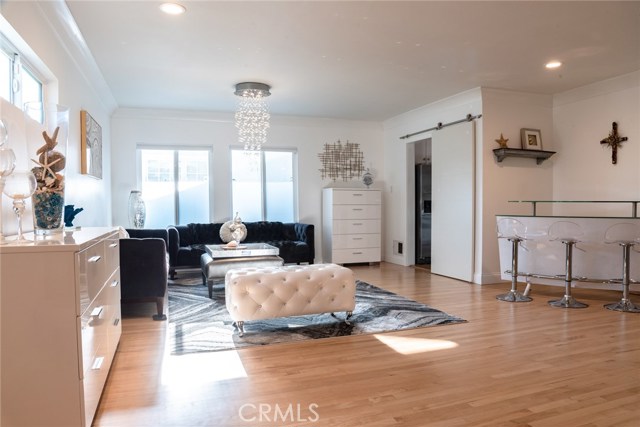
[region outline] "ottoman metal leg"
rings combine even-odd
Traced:
[[[347,311],[346,314],[346,316],[344,320],[344,323],[348,325],[351,325],[351,323],[349,320],[352,316],[353,313],[351,311]],[[330,313],[331,316],[338,320],[342,320],[339,318],[332,312],[333,313]]]
[[[238,332],[238,335],[241,337],[245,336],[244,335],[244,321],[236,321],[238,322],[233,322],[233,326],[235,327]]]

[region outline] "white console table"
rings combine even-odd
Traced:
[[[79,231],[67,232],[44,239],[39,237],[32,243],[24,245],[0,245],[0,425],[5,426],[47,426],[90,427],[120,338],[121,328],[120,313],[119,236],[115,228],[84,228]],[[33,234],[27,234],[26,238],[33,239]]]

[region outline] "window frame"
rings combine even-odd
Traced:
[[[154,150],[173,151],[174,189],[174,211],[173,215],[174,223],[168,225],[179,225],[180,212],[179,201],[179,193],[178,189],[179,181],[176,177],[176,174],[179,174],[179,151],[206,151],[208,154],[208,181],[209,203],[209,220],[211,223],[214,210],[214,195],[213,190],[214,186],[213,179],[213,148],[210,146],[205,146],[189,145],[185,146],[179,145],[158,145],[136,144],[136,184],[138,189],[142,189],[142,150]]]
[[[44,74],[39,72],[38,68],[31,65],[29,61],[25,59],[22,53],[7,37],[4,33],[0,33],[0,54],[4,55],[8,58],[10,65],[9,80],[9,90],[10,100],[5,100],[23,111],[24,106],[22,89],[24,85],[23,75],[28,74],[39,86],[39,100],[30,100],[27,102],[46,102],[45,96],[47,84],[47,79],[44,78]],[[6,82],[0,82],[1,85]]]
[[[292,163],[293,195],[293,221],[297,222],[299,218],[298,199],[299,201],[299,191],[298,156],[298,152],[297,148],[276,147],[271,147],[265,148],[264,145],[259,152],[260,158],[260,178],[262,202],[261,209],[261,221],[267,221],[267,207],[266,170],[266,162],[264,152],[287,152],[292,154]],[[229,168],[229,177],[230,213],[230,217],[233,218],[235,214],[233,203],[233,151],[237,151],[241,152],[245,151],[243,146],[229,146],[229,159],[230,163]]]

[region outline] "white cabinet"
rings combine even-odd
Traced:
[[[0,425],[5,426],[69,426],[90,427],[121,335],[119,258],[118,233],[112,228],[87,228],[73,233],[68,232],[29,244],[0,246]]]
[[[323,262],[331,262],[341,264],[368,262],[379,262],[381,258],[381,226],[382,218],[381,191],[372,189],[334,188],[325,188],[323,192],[323,225],[322,232]]]

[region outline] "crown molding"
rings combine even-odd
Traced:
[[[66,3],[62,0],[53,0],[55,1],[37,2],[37,6],[43,17],[49,24],[51,28],[58,38],[61,45],[67,52],[75,64],[79,72],[83,77],[88,85],[95,93],[96,97],[110,114],[119,107],[117,102],[111,91],[71,13]]]

